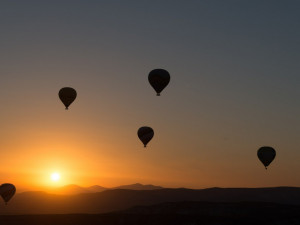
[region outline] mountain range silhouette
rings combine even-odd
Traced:
[[[171,202],[177,202],[192,201],[218,203],[239,203],[241,202],[272,203],[292,205],[300,205],[300,188],[294,187],[255,188],[211,188],[198,190],[182,188],[175,189],[167,188],[162,188],[158,186],[136,184],[132,186],[119,186],[123,189],[112,188],[114,189],[104,190],[99,186],[94,186],[87,188],[81,188],[78,186],[66,186],[67,189],[78,190],[84,191],[84,193],[70,195],[54,194],[43,192],[25,192],[17,194],[7,206],[0,204],[0,214],[59,214],[82,213],[90,213],[94,214],[103,213],[107,213],[115,211],[126,210],[132,207],[139,206],[147,206]],[[128,188],[139,188],[139,190],[133,190]],[[103,190],[99,192],[93,192],[98,190]],[[149,190],[141,190],[147,188]]]

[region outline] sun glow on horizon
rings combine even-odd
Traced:
[[[54,173],[52,173],[51,176],[50,175],[52,181],[56,182],[60,180],[60,174],[56,172]]]

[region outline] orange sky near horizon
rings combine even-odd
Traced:
[[[111,113],[104,116],[105,120],[96,122],[83,115],[89,113],[94,118],[97,113],[82,104],[83,102],[79,92],[79,97],[71,106],[69,111],[65,111],[55,92],[51,97],[54,105],[49,105],[49,110],[45,107],[41,110],[29,108],[10,114],[21,127],[7,125],[2,137],[6,137],[0,148],[9,150],[1,153],[6,160],[0,165],[1,181],[10,182],[21,188],[40,188],[60,186],[71,184],[76,184],[82,186],[100,185],[106,187],[118,186],[123,184],[138,183],[161,185],[167,187],[179,187],[202,188],[216,186],[230,187],[235,186],[255,187],[260,186],[277,186],[281,183],[287,183],[290,178],[280,175],[288,172],[292,173],[293,167],[297,167],[296,162],[288,165],[281,162],[283,156],[277,157],[267,172],[256,157],[256,144],[245,148],[246,153],[229,154],[225,152],[232,152],[229,148],[236,148],[243,145],[243,135],[240,141],[225,140],[220,138],[219,143],[215,143],[213,139],[209,140],[211,130],[206,133],[202,131],[200,136],[205,137],[206,143],[198,142],[196,136],[182,135],[183,130],[170,130],[166,124],[153,123],[156,128],[156,134],[145,150],[136,135],[137,121],[130,124],[125,120],[123,127],[111,126],[105,122],[109,116],[114,117]],[[59,172],[62,179],[58,182],[52,182],[49,175],[54,172]],[[158,100],[160,105],[169,95],[167,92]],[[26,121],[18,120],[24,112],[28,115]],[[149,92],[155,102],[157,97],[150,90]],[[190,149],[187,155],[185,149]],[[248,179],[243,179],[246,173]],[[25,111],[31,111],[31,115]],[[247,161],[247,157],[252,159]]]

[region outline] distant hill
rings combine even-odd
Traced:
[[[72,195],[84,193],[89,193],[93,191],[91,191],[87,188],[81,187],[77,185],[66,185],[66,186],[55,188],[48,192],[50,193],[64,195]]]
[[[167,189],[145,190],[130,190],[120,189],[110,190],[94,193],[88,193],[76,195],[60,195],[48,194],[44,192],[26,192],[18,194],[5,207],[4,203],[0,204],[0,214],[44,214],[77,213],[105,213],[114,211],[123,210],[136,206],[145,206],[169,202],[195,201],[216,202],[264,202],[300,205],[300,188],[292,187],[279,187],[277,188],[214,188],[198,190],[186,189]]]
[[[116,187],[114,188],[110,188],[113,189],[121,189],[136,190],[152,190],[163,189],[163,187],[159,186],[149,185],[151,184],[147,185],[144,185],[139,183],[135,183],[137,184],[125,185]]]
[[[46,192],[52,194],[67,195],[73,195],[85,193],[94,193],[101,192],[107,190],[119,189],[138,190],[151,190],[162,189],[163,187],[151,185],[145,185],[138,183],[134,184],[126,185],[110,188],[108,188],[97,185],[92,186],[88,187],[83,187],[76,185],[73,184],[51,189],[52,190],[50,190]]]
[[[93,185],[95,186],[91,186],[84,189],[88,190],[88,191],[93,193],[100,192],[107,190],[109,189],[98,185]]]

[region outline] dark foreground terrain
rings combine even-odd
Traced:
[[[176,203],[165,203],[149,206],[139,206],[123,211],[113,213],[101,214],[74,214],[52,215],[4,215],[0,216],[0,224],[3,225],[95,225],[166,225],[251,225],[300,225],[300,205],[285,205],[269,203],[251,203],[247,202],[235,203],[219,203],[197,202],[178,202]]]

